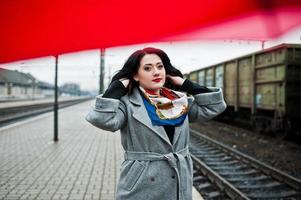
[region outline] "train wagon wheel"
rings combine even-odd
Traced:
[[[283,122],[283,130],[274,131],[274,133],[275,137],[279,139],[280,140],[286,139],[290,137],[292,134],[292,125],[290,120],[288,119],[284,119]]]
[[[277,139],[282,140],[286,139],[289,135],[285,130],[277,130],[279,131],[275,131],[274,134],[274,135]]]
[[[253,118],[252,120],[252,124],[254,132],[258,134],[262,134],[264,130],[264,123],[263,119],[259,118],[255,117],[257,118]]]
[[[284,124],[283,128],[284,126],[284,131],[286,134],[286,138],[288,138],[292,136],[294,132],[293,130],[292,121],[290,119],[286,119],[284,120]]]

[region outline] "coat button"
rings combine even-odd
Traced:
[[[170,177],[173,179],[175,179],[175,176],[173,175]]]
[[[150,177],[150,179],[152,182],[156,180],[155,179],[154,177]]]

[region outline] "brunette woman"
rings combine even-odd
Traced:
[[[226,107],[221,88],[207,88],[185,79],[180,71],[173,67],[167,54],[162,50],[154,48],[146,48],[135,52],[128,58],[121,70],[113,77],[108,89],[102,95],[98,95],[94,105],[86,117],[87,121],[103,130],[114,131],[120,130],[121,136],[121,142],[125,152],[117,188],[116,199],[121,200],[192,200],[193,166],[189,151],[189,123],[197,120],[206,121],[222,113]]]

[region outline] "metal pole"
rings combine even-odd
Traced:
[[[266,41],[264,40],[262,40],[261,43],[262,50],[264,50],[264,46]]]
[[[103,93],[104,85],[104,68],[105,52],[105,48],[101,48],[100,53],[101,53],[100,56],[100,70],[99,85],[99,94]]]
[[[54,112],[54,141],[57,142],[58,140],[58,76],[57,78],[58,74],[58,56],[55,56],[55,91]]]

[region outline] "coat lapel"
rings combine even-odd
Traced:
[[[177,142],[180,136],[183,129],[188,128],[189,130],[189,127],[186,127],[185,122],[185,120],[182,125],[181,126],[177,126],[176,125],[175,132],[172,144],[175,145]],[[188,102],[188,108],[190,108],[190,105],[191,107],[193,100],[194,102],[194,98],[192,96],[188,96],[187,100]],[[188,113],[187,116],[185,117],[188,117]],[[188,119],[184,119],[186,120]]]
[[[181,133],[183,129],[188,128],[190,127],[185,127],[185,123],[184,125],[182,124],[181,126],[177,126],[175,127],[175,131],[173,141],[173,143],[171,144],[175,145],[177,141],[178,140]],[[194,100],[195,99],[191,96],[188,96],[188,107],[190,108],[191,105]],[[188,118],[188,115],[187,116]]]
[[[167,143],[172,146],[168,137],[163,127],[161,126],[153,126],[151,122],[151,120],[148,115],[141,96],[138,90],[138,88],[134,88],[132,93],[129,98],[131,103],[135,105],[135,109],[133,109],[133,118],[134,118],[141,123],[147,127],[152,131],[158,135]],[[176,128],[181,128],[179,127],[178,127]]]
[[[181,132],[182,132],[183,125],[179,126],[176,126],[175,129],[173,141],[173,145],[175,145],[179,137]]]

